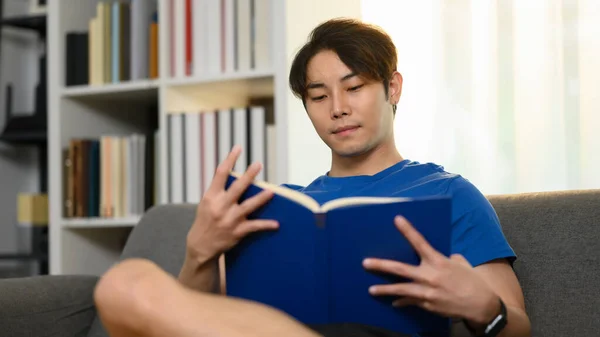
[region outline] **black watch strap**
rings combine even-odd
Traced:
[[[498,335],[507,324],[507,310],[505,304],[500,298],[499,300],[501,308],[501,312],[488,324],[484,330],[483,334],[477,335],[475,330],[465,321],[465,325],[470,332],[475,336],[482,337],[494,337]]]

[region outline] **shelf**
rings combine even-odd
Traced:
[[[0,141],[7,143],[18,145],[34,145],[43,144],[47,142],[47,131],[26,131],[17,133],[0,134]]]
[[[62,91],[62,96],[69,98],[93,99],[96,98],[100,99],[109,98],[113,100],[125,99],[130,100],[145,100],[156,99],[158,96],[158,80],[141,80],[136,81],[117,83],[112,83],[101,85],[83,85],[64,87]]]
[[[274,70],[266,69],[264,70],[254,70],[242,72],[225,73],[221,73],[207,76],[199,77],[171,78],[166,80],[166,84],[171,87],[186,86],[203,85],[227,82],[250,82],[258,80],[271,79],[274,75]]]
[[[165,107],[167,112],[182,111],[191,111],[210,110],[239,105],[246,105],[251,97],[257,97],[272,96],[274,93],[274,75],[272,71],[268,70],[262,71],[253,71],[223,74],[218,74],[211,76],[196,78],[170,79],[166,80],[166,84]]]
[[[139,221],[141,217],[128,217],[124,218],[73,218],[63,219],[63,226],[66,228],[109,228],[130,227],[134,227]]]
[[[46,15],[32,15],[28,16],[22,16],[12,17],[0,19],[0,25],[4,27],[8,27],[24,29],[32,30],[44,35],[46,34]]]

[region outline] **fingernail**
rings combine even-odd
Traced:
[[[372,260],[368,258],[367,258],[363,260],[363,265],[365,266],[369,266],[372,262]]]
[[[374,293],[377,291],[377,287],[376,286],[372,286],[369,288],[369,292],[373,294]]]

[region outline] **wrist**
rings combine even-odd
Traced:
[[[205,292],[211,292],[215,291],[215,285],[218,278],[218,258],[203,257],[193,254],[186,254],[184,261],[178,277],[179,282],[190,288]]]
[[[479,315],[475,315],[473,319],[465,319],[464,322],[466,326],[474,336],[488,336],[486,329],[497,330],[501,330],[503,326],[498,327],[506,322],[502,323],[497,322],[501,315],[506,320],[506,309],[502,300],[499,296],[495,296],[494,300],[489,303],[481,310]],[[494,336],[499,332],[495,331]],[[494,328],[490,328],[493,324]]]
[[[209,254],[205,253],[201,253],[196,251],[187,250],[186,253],[183,265],[185,269],[189,270],[193,273],[201,272],[208,267],[212,266],[218,262],[218,255]]]
[[[501,308],[500,297],[494,294],[494,296],[490,296],[473,314],[465,319],[466,323],[472,328],[477,331],[482,330],[496,317],[501,313]]]

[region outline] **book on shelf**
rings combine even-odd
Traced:
[[[411,281],[389,275],[368,271],[363,265],[364,258],[384,258],[418,266],[420,259],[415,250],[394,224],[394,216],[401,215],[408,219],[433,247],[447,257],[450,253],[451,231],[451,201],[450,197],[421,198],[417,199],[362,196],[336,199],[320,204],[305,193],[256,179],[240,198],[240,203],[266,189],[274,190],[274,197],[247,218],[252,219],[276,219],[279,223],[279,229],[251,233],[225,254],[225,270],[227,295],[259,302],[279,309],[304,323],[315,324],[350,322],[369,325],[407,333],[427,332],[443,335],[449,331],[450,323],[448,319],[415,306],[397,308],[391,304],[397,297],[388,296],[382,297],[370,295],[369,286]],[[231,173],[227,182],[227,188],[239,177],[240,173]]]
[[[167,19],[169,23],[167,29],[169,52],[169,77],[176,77],[201,76],[226,72],[241,72],[256,69],[267,69],[272,63],[273,40],[272,33],[271,0],[167,0]]]
[[[96,13],[88,22],[88,29],[84,31],[70,31],[66,32],[65,55],[65,85],[94,85],[138,80],[158,77],[158,24],[157,4],[156,0],[138,0],[124,1],[102,0],[96,3]]]
[[[168,171],[167,194],[167,200],[171,203],[198,203],[208,188],[211,182],[218,164],[224,160],[234,145],[241,145],[242,153],[236,164],[236,169],[243,171],[253,162],[259,161],[265,166],[257,178],[275,180],[275,157],[276,145],[273,102],[272,98],[257,98],[250,101],[248,106],[239,106],[228,108],[222,108],[209,111],[193,111],[173,112],[168,114],[166,128],[167,154],[166,158]]]
[[[153,134],[103,135],[97,138],[74,138],[69,141],[69,146],[63,150],[63,188],[64,218],[122,218],[141,215],[150,207],[155,204],[157,200],[155,194],[158,182],[155,170],[159,147],[155,145],[158,131]]]

